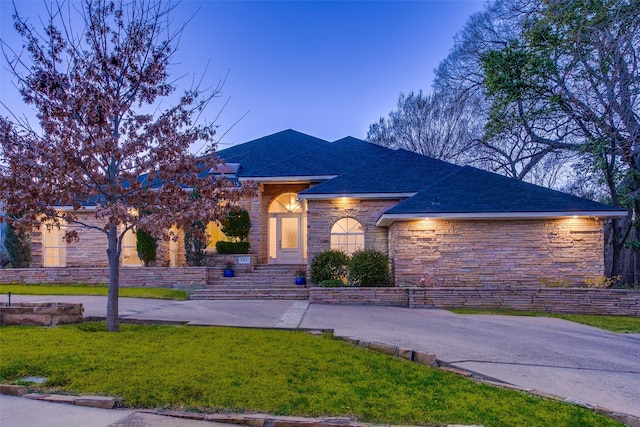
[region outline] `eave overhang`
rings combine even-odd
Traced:
[[[396,193],[336,193],[326,194],[316,193],[306,194],[303,192],[298,195],[299,199],[316,200],[347,199],[404,199],[412,197],[417,194],[416,192]]]
[[[539,219],[589,218],[604,219],[620,218],[626,215],[626,211],[576,211],[574,212],[480,212],[460,213],[456,212],[448,213],[421,213],[399,214],[383,214],[376,223],[377,226],[386,227],[397,221],[408,221],[430,219],[446,219],[469,220],[514,220]]]
[[[242,182],[268,183],[272,184],[295,183],[302,183],[321,182],[329,180],[337,177],[339,175],[315,175],[313,176],[253,176],[239,177],[238,180]]]

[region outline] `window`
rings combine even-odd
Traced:
[[[121,250],[122,266],[142,266],[143,263],[138,256],[137,249],[137,241],[135,233],[133,230],[127,230],[123,237]]]
[[[59,226],[48,222],[43,228],[42,236],[43,252],[43,267],[62,267],[66,266],[66,246],[65,235],[66,229],[64,225]]]
[[[352,218],[342,218],[334,224],[331,230],[331,250],[339,250],[349,254],[364,248],[364,232],[360,222]]]
[[[207,250],[214,251],[216,247],[216,243],[219,241],[230,241],[230,239],[223,233],[221,229],[221,225],[216,221],[212,221],[207,224],[206,231],[208,238]]]
[[[306,211],[305,207],[298,197],[296,193],[284,193],[277,197],[270,205],[268,211],[270,213],[287,213],[302,212]]]

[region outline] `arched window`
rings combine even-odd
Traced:
[[[333,225],[331,231],[331,250],[339,250],[349,254],[364,248],[364,233],[361,223],[352,218],[342,218]]]
[[[273,200],[269,206],[268,211],[270,213],[284,213],[303,212],[306,210],[304,205],[298,198],[297,193],[284,193],[279,196]]]

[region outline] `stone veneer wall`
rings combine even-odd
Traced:
[[[108,265],[106,250],[107,248],[107,242],[105,234],[95,229],[85,227],[75,224],[67,224],[67,230],[76,230],[79,240],[72,242],[66,244],[66,258],[68,266],[77,267],[100,267]],[[40,229],[31,231],[32,251],[32,267],[43,267],[43,234],[46,230],[43,225]],[[99,222],[92,211],[86,211],[77,213],[78,217],[84,222],[92,226],[102,227],[104,225]]]
[[[120,267],[120,287],[159,287],[190,288],[203,287],[208,282],[208,267],[178,267],[174,268],[156,267]],[[80,283],[93,284],[107,284],[109,280],[109,268],[84,268],[54,267],[52,268],[8,269],[0,269],[0,283],[11,283],[32,284],[45,283],[68,284]]]
[[[387,306],[409,307],[409,295],[406,288],[383,287],[363,288],[348,287],[346,288],[334,288],[312,287],[309,290],[309,302],[313,304],[359,304]]]
[[[310,287],[309,292],[309,302],[316,304],[360,304],[407,307],[415,309],[443,308],[506,309],[541,312],[610,315],[631,316],[640,317],[640,291],[624,289],[557,288],[484,286],[482,287],[422,287],[400,288],[332,288]]]
[[[572,218],[552,220],[455,221],[447,220],[429,220],[393,223],[389,229],[389,252],[395,272],[395,282],[397,286],[417,284],[424,278],[427,286],[533,285],[576,285],[585,283],[585,279],[601,277],[604,272],[603,220]]]
[[[409,308],[446,308],[503,309],[544,312],[586,314],[640,316],[640,291],[626,289],[557,288],[486,286],[482,287],[461,287],[409,288]]]
[[[308,224],[308,259],[310,263],[317,254],[330,249],[331,229],[335,222],[342,218],[348,217],[353,218],[360,222],[364,231],[365,249],[373,249],[388,254],[388,239],[387,228],[376,227],[376,221],[382,212],[397,204],[400,200],[370,200],[348,199],[333,199],[331,200],[309,200],[307,216]]]

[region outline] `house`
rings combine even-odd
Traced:
[[[538,284],[543,283],[577,284],[604,274],[604,221],[626,215],[623,210],[466,166],[458,166],[404,150],[392,150],[350,137],[330,142],[291,130],[287,130],[222,150],[217,153],[227,164],[219,171],[241,183],[257,184],[256,196],[241,203],[249,212],[252,224],[250,238],[252,255],[258,264],[309,264],[318,253],[330,249],[338,249],[349,253],[362,248],[378,250],[388,255],[396,286],[421,282],[434,285]],[[104,260],[104,245],[83,232],[75,247],[65,247],[60,237],[52,238],[56,230],[44,230],[34,237],[34,262],[47,265],[47,253],[65,251],[64,266],[99,265],[97,259]],[[165,243],[160,252],[160,265],[180,265],[184,263],[182,242]],[[136,265],[135,241],[130,238],[124,242],[123,264]],[[223,237],[215,223],[208,227],[213,242]]]

